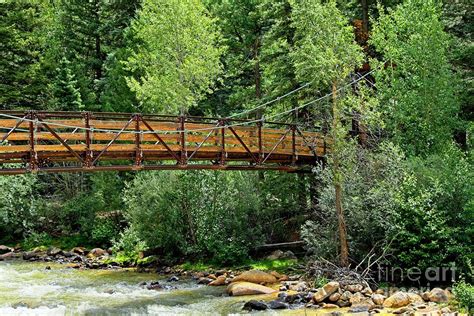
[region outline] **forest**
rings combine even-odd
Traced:
[[[456,267],[456,281],[473,282],[474,252],[473,84],[473,2],[466,0],[94,0],[8,1],[0,3],[0,109],[147,113],[220,117],[238,115],[249,120],[283,113],[278,119],[329,135],[335,143],[324,164],[316,164],[309,173],[288,173],[272,171],[163,171],[33,174],[0,177],[0,243],[25,249],[54,245],[64,248],[79,246],[109,248],[120,263],[134,264],[145,255],[154,255],[160,263],[206,262],[221,266],[241,265],[254,257],[258,245],[304,241],[304,258],[323,258],[338,265],[375,271],[384,266],[408,268]],[[0,125],[1,133],[9,131]]]

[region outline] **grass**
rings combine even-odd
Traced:
[[[218,269],[238,269],[236,270],[254,269],[266,271],[271,271],[284,272],[293,267],[297,264],[297,259],[281,259],[273,260],[263,259],[261,260],[251,260],[245,261],[237,265],[229,266],[225,266],[217,264],[205,263],[201,261],[195,262],[186,262],[178,266],[182,269],[189,271],[208,271]]]

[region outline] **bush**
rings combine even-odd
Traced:
[[[453,147],[448,147],[444,153],[430,156],[426,159],[409,159],[410,176],[405,180],[400,189],[398,199],[398,218],[396,226],[399,232],[396,243],[393,243],[392,249],[397,260],[392,262],[402,267],[418,267],[423,270],[429,267],[451,266],[453,262],[461,273],[470,273],[470,264],[474,259],[474,254],[471,250],[474,233],[474,210],[471,203],[474,195],[473,170],[462,152]]]
[[[33,175],[18,175],[16,176],[1,176],[0,179],[0,236],[7,236],[12,240],[22,237],[30,231],[34,229],[38,218],[38,211],[40,204],[37,199],[34,188],[37,183],[37,178]]]
[[[52,244],[53,239],[50,235],[45,232],[33,232],[27,236],[24,240],[22,244],[22,248],[26,250],[30,250],[36,247],[43,246],[48,246]]]
[[[166,172],[157,172],[139,173],[135,179],[128,184],[124,194],[125,210],[125,215],[130,224],[130,232],[152,249],[159,249],[169,256],[177,257],[182,255],[193,256],[197,254],[209,257],[220,263],[228,263],[240,261],[248,257],[249,247],[263,240],[259,224],[259,207],[260,203],[255,187],[256,177],[241,173],[193,172],[189,171],[185,172],[174,171]]]
[[[453,292],[460,307],[467,309],[468,312],[474,312],[474,286],[463,281],[456,283],[453,288]]]

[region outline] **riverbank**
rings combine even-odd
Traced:
[[[140,273],[145,277],[133,285],[143,291],[166,292],[179,290],[179,284],[184,283],[191,287],[210,288],[222,297],[236,297],[241,302],[240,311],[282,310],[327,313],[408,314],[438,315],[442,314],[451,315],[456,314],[455,307],[452,303],[453,297],[449,290],[437,288],[422,292],[413,289],[409,291],[398,291],[393,288],[375,288],[363,280],[347,278],[338,280],[309,280],[304,274],[304,266],[297,265],[281,267],[277,271],[263,268],[268,271],[248,270],[252,266],[246,266],[239,269],[216,269],[203,265],[154,266],[145,259],[134,268],[120,266],[106,250],[96,248],[89,251],[80,247],[76,247],[68,251],[53,247],[46,249],[40,247],[28,252],[10,251],[0,255],[0,259],[7,263],[41,266],[44,271],[53,270],[75,270],[79,273],[97,270],[97,273]]]

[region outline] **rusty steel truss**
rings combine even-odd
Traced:
[[[120,113],[13,111],[0,111],[0,174],[19,174],[31,172],[74,172],[115,170],[206,169],[239,170],[268,170],[295,171],[307,169],[325,157],[328,146],[325,135],[318,132],[303,131],[294,124],[242,120],[188,116],[173,116]]]

